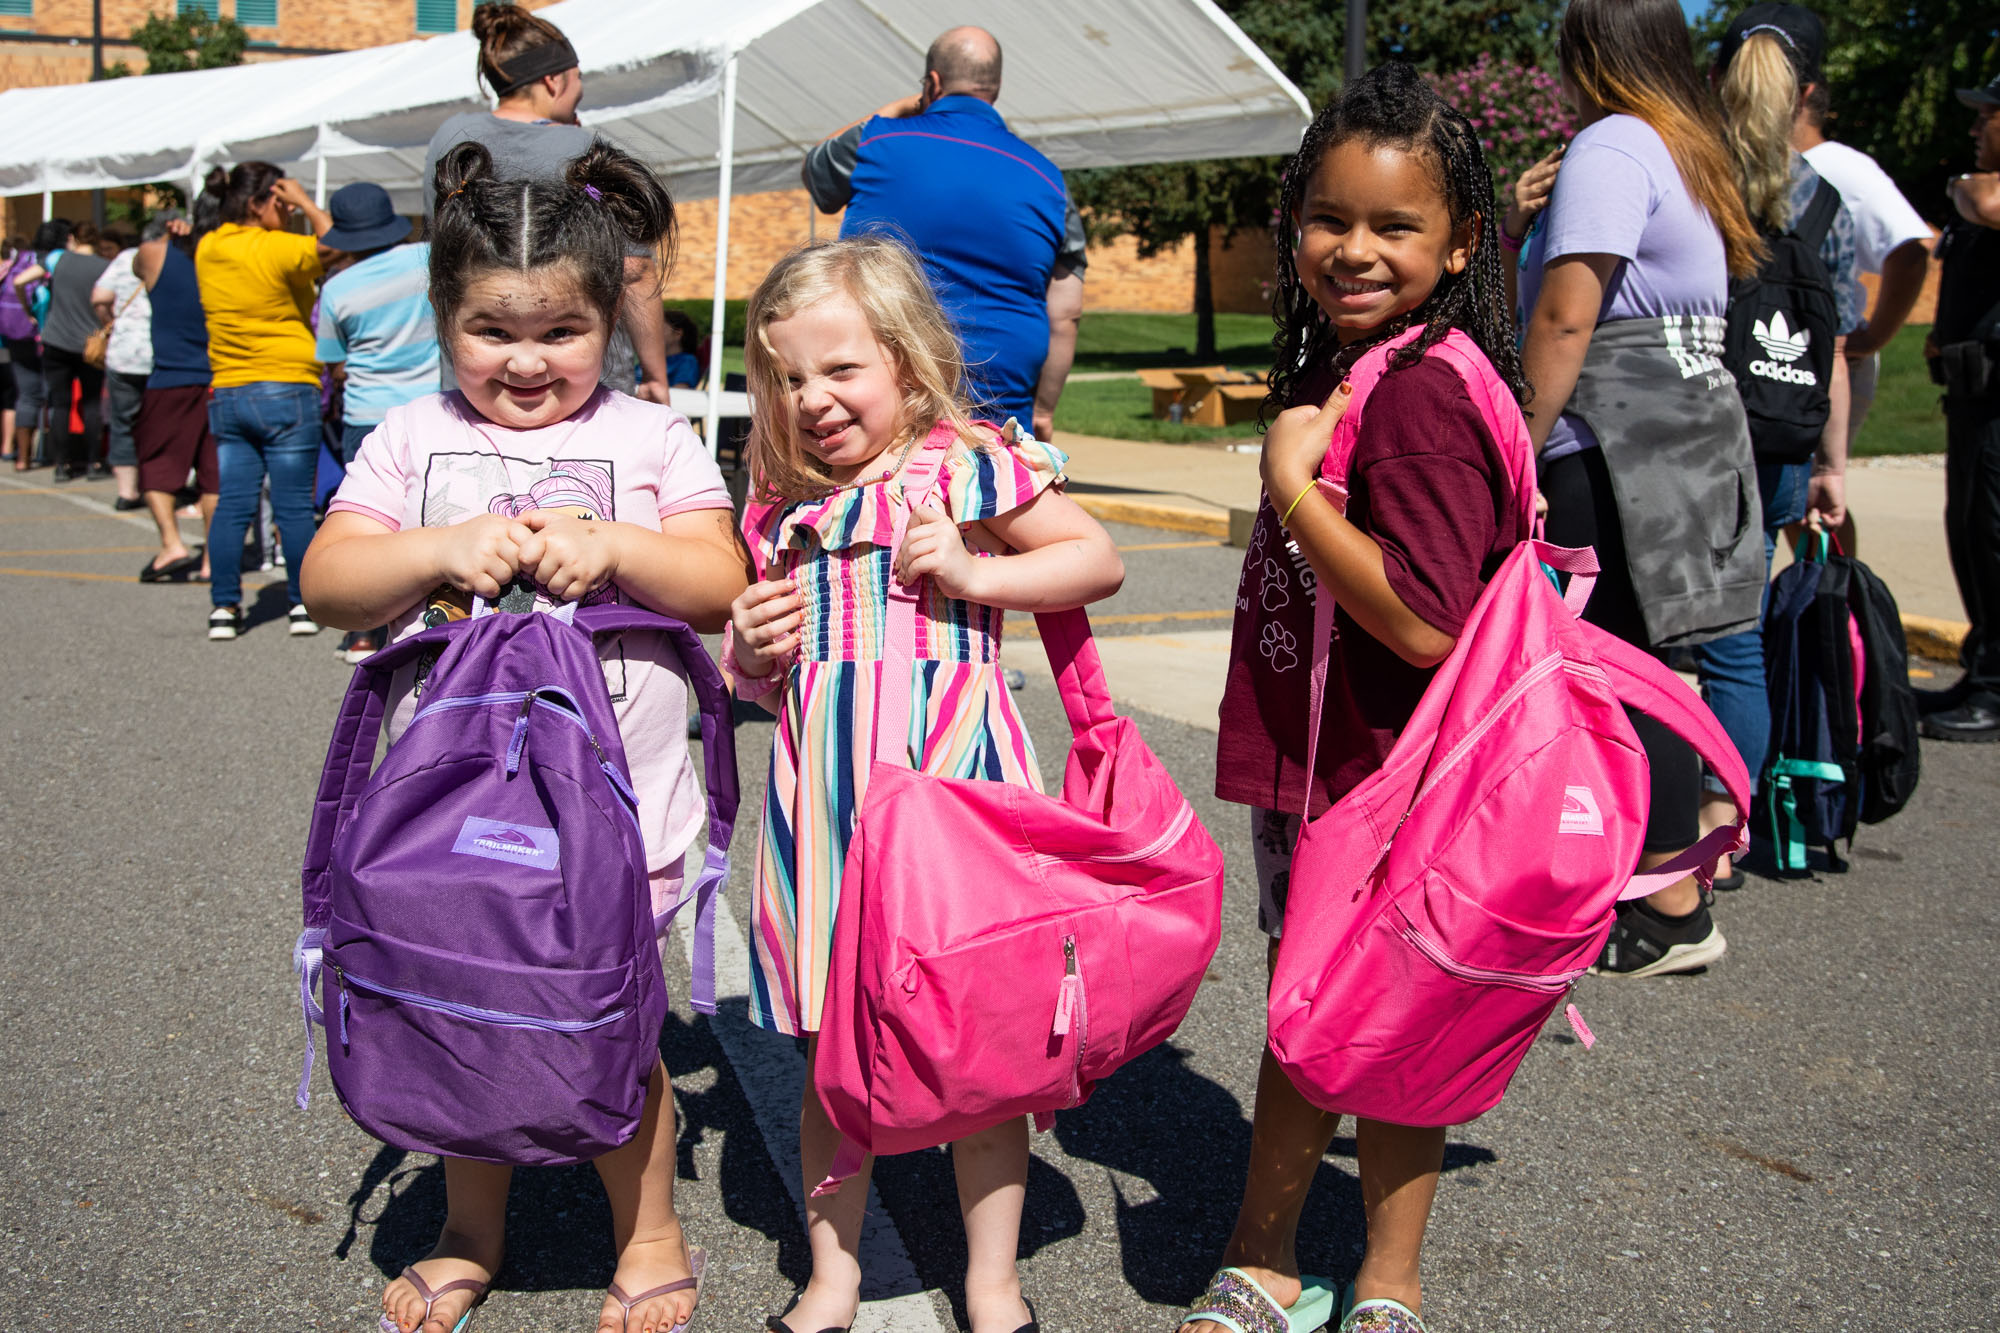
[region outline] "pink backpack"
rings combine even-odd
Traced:
[[[1594,554],[1524,540],[1491,580],[1382,767],[1304,828],[1294,853],[1290,894],[1268,1008],[1269,1047],[1301,1094],[1323,1109],[1406,1125],[1455,1125],[1495,1106],[1543,1024],[1600,952],[1620,900],[1656,891],[1747,845],[1741,818],[1654,871],[1637,875],[1650,795],[1648,763],[1623,707],[1637,707],[1688,740],[1725,786],[1739,813],[1749,811],[1748,779],[1734,747],[1697,694],[1654,658],[1577,619],[1599,570]],[[1429,352],[1456,368],[1513,467],[1521,532],[1532,524],[1532,465],[1525,425],[1505,386],[1476,347],[1456,333]],[[1362,408],[1391,348],[1381,348],[1356,365],[1353,402],[1335,435],[1329,470],[1343,480]],[[1333,608],[1323,591],[1316,618],[1315,677],[1323,681]],[[1550,570],[1570,573],[1567,593],[1558,592]],[[1571,1007],[1580,1038],[1592,1041]]]
[[[1130,719],[1114,715],[1086,615],[1074,610],[1035,617],[1074,735],[1059,798],[998,781],[930,777],[892,763],[875,764],[845,865],[817,1052],[816,1092],[844,1142],[820,1194],[854,1173],[863,1153],[898,1153],[933,1147],[1029,1113],[1046,1129],[1055,1110],[1081,1105],[1097,1081],[1171,1035],[1183,1018],[1220,940],[1222,854]],[[889,611],[885,679],[905,688],[877,720],[884,736],[905,735],[917,591],[896,584]],[[928,449],[908,464],[905,495],[922,497],[942,455]]]

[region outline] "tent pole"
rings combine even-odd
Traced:
[[[708,378],[708,402],[704,423],[704,438],[712,458],[719,453],[719,410],[724,378],[721,368],[726,327],[726,276],[733,173],[734,137],[737,96],[738,57],[732,52],[724,67],[720,97],[719,167],[720,171],[715,240],[715,261]]]
[[[323,123],[319,128],[315,144],[316,150],[319,154],[316,160],[315,205],[324,210],[327,200],[327,159],[325,155],[324,143],[326,127]]]
[[[53,191],[45,188],[42,193],[42,221],[47,222],[53,220],[54,215],[53,208]]]

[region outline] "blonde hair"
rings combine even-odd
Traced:
[[[875,338],[889,355],[904,393],[898,424],[897,442],[948,421],[966,443],[981,447],[961,388],[964,368],[958,340],[913,251],[888,236],[866,236],[797,247],[770,270],[749,301],[745,345],[746,380],[753,407],[749,455],[755,497],[763,502],[819,498],[836,489],[826,466],[801,445],[787,369],[769,341],[769,325],[842,295],[860,310]]]
[[[1781,233],[1791,226],[1790,186],[1791,166],[1791,135],[1800,94],[1798,78],[1787,52],[1773,34],[1754,31],[1733,55],[1718,88],[1725,115],[1725,138],[1735,162],[1736,174],[1749,215],[1768,230]]]
[[[1632,115],[1648,124],[1663,140],[1688,190],[1721,232],[1729,274],[1746,277],[1760,268],[1768,249],[1751,220],[1735,182],[1718,112],[1696,73],[1685,18],[1676,0],[1571,0],[1561,24],[1559,56],[1561,67],[1587,101],[1609,113]]]

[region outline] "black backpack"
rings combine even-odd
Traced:
[[[1755,276],[1731,281],[1723,362],[1735,378],[1746,413],[1755,454],[1760,461],[1789,463],[1808,460],[1818,447],[1830,410],[1830,385],[1838,326],[1838,311],[1831,278],[1818,252],[1841,206],[1841,196],[1831,184],[1822,179],[1809,205],[1787,233],[1765,235],[1769,256]]]
[[[1897,606],[1883,583],[1860,561],[1843,555],[1826,557],[1822,535],[1819,559],[1799,558],[1774,580],[1764,630],[1767,682],[1773,724],[1763,792],[1779,869],[1804,871],[1808,846],[1823,845],[1835,870],[1845,867],[1833,844],[1851,840],[1858,822],[1877,823],[1900,812],[1918,784],[1919,766],[1916,700],[1909,684],[1906,643]]]

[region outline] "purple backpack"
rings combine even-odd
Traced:
[[[595,1159],[636,1133],[668,1003],[649,897],[646,855],[622,742],[593,637],[623,630],[659,631],[673,643],[699,700],[709,802],[708,853],[696,880],[695,1008],[714,1012],[713,911],[739,797],[729,702],[717,669],[689,627],[636,606],[604,605],[532,614],[491,613],[425,630],[378,652],[358,667],[338,717],[318,792],[303,871],[304,929],[295,951],[308,1039],[298,1105],[307,1105],[313,1062],[311,1024],[325,1027],[328,1071],[346,1112],[369,1134],[403,1149],[512,1164],[566,1164]],[[395,671],[437,650],[410,725],[369,774]]]

